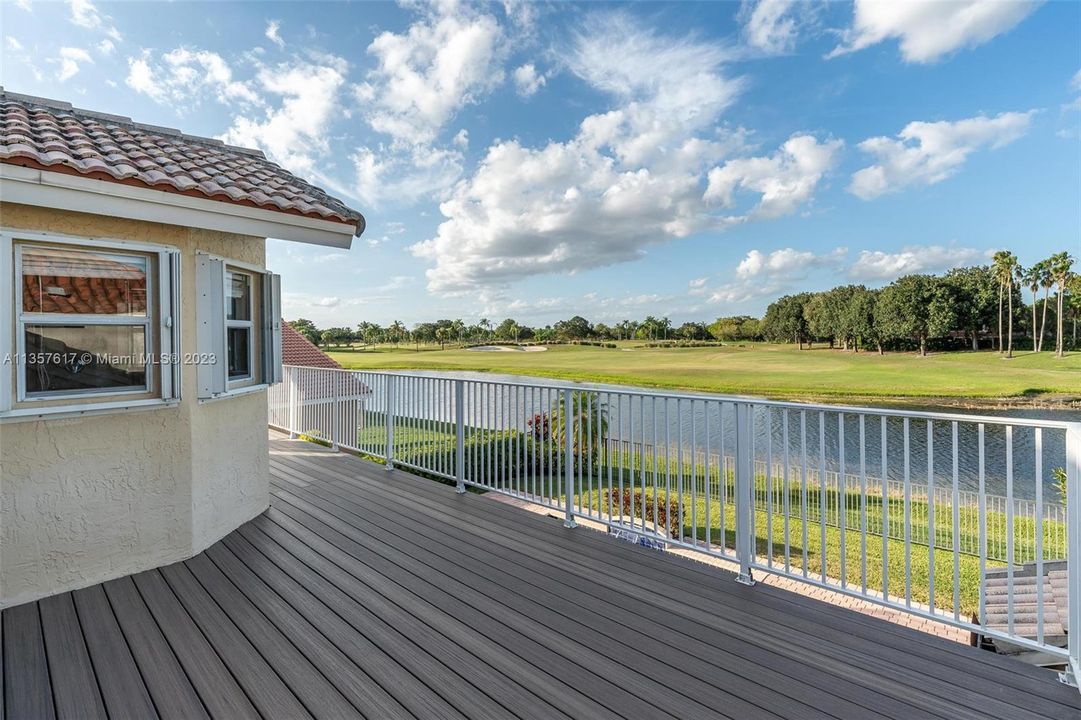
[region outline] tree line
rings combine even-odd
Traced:
[[[997,252],[990,265],[958,268],[941,275],[908,274],[879,289],[851,283],[823,291],[789,294],[772,302],[761,319],[746,315],[718,317],[713,323],[685,322],[675,327],[669,318],[649,316],[639,321],[627,319],[613,324],[593,323],[579,315],[542,327],[531,327],[510,317],[497,324],[485,319],[471,325],[460,319],[418,323],[409,328],[399,320],[385,326],[363,321],[354,328],[340,327],[320,329],[304,318],[289,323],[316,345],[328,346],[363,344],[463,345],[498,341],[507,343],[641,340],[655,342],[714,342],[762,341],[795,343],[801,349],[817,342],[857,352],[872,348],[883,354],[886,350],[916,350],[924,355],[931,349],[978,349],[989,346],[1012,357],[1019,331],[1037,353],[1053,339],[1056,355],[1078,346],[1078,325],[1081,320],[1081,276],[1073,270],[1074,260],[1068,252],[1057,253],[1025,269],[1012,252]]]

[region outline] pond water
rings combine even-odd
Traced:
[[[900,417],[876,415],[869,406],[861,421],[861,414],[788,408],[760,406],[755,414],[753,440],[756,460],[783,463],[787,445],[789,465],[836,471],[843,465],[846,474],[858,476],[862,470],[872,482],[884,475],[890,480],[927,484],[929,479],[938,487],[952,487],[956,452],[956,473],[960,490],[979,491],[981,472],[981,422],[953,421],[912,418],[907,421]],[[616,385],[584,384],[526,376],[460,371],[408,371],[400,374],[491,383],[519,383],[592,390],[589,406],[596,415],[598,403],[608,423],[608,438],[624,446],[670,448],[674,458],[680,447],[701,457],[733,454],[735,446],[735,407],[710,394]],[[1052,469],[1065,465],[1065,431],[986,423],[982,425],[982,475],[986,494],[1004,495],[1011,491],[1016,499],[1035,499],[1039,482],[1043,502],[1058,502]],[[560,395],[502,385],[485,385],[486,390],[468,394],[465,419],[472,426],[526,430],[528,418],[551,407]],[[414,387],[404,383],[397,391],[405,406],[418,408],[417,415],[450,422],[446,414],[451,405],[442,398],[432,402],[432,391],[452,393],[451,385]],[[977,412],[988,419],[1007,417],[1081,422],[1081,411],[1018,409]],[[904,405],[900,410],[956,413],[952,408]],[[683,398],[656,398],[649,393],[674,393]],[[637,391],[647,396],[627,395]]]

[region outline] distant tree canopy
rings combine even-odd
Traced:
[[[668,317],[648,316],[641,321],[626,319],[617,322],[593,324],[580,314],[544,327],[531,327],[510,317],[496,324],[484,318],[471,325],[460,319],[416,323],[410,331],[400,320],[385,326],[366,321],[358,324],[355,331],[348,328],[318,329],[312,321],[302,318],[289,323],[312,342],[323,345],[409,343],[415,346],[498,342],[589,342],[636,339],[656,342],[745,341],[764,340],[808,346],[818,342],[848,350],[917,350],[923,355],[931,349],[979,348],[994,343],[1002,353],[1012,353],[1015,327],[1030,337],[1033,349],[1040,349],[1046,336],[1054,337],[1056,353],[1078,345],[1078,326],[1081,321],[1081,276],[1073,271],[1074,259],[1067,253],[1058,253],[1025,269],[1011,252],[997,252],[991,266],[956,268],[940,276],[921,274],[903,276],[879,290],[849,283],[823,291],[786,295],[770,303],[762,319],[744,315],[719,317],[711,323],[687,321],[675,328]],[[1022,296],[1027,290],[1033,302],[1027,307]]]

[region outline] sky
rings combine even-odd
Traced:
[[[6,88],[263,150],[273,161],[324,188],[366,215],[367,229],[348,251],[269,240],[267,266],[283,276],[283,315],[309,318],[321,326],[509,317],[540,326],[578,313],[597,323],[657,314],[678,322],[760,312],[780,294],[852,282],[880,286],[903,274],[984,263],[996,249],[1012,249],[1026,265],[1062,249],[1081,256],[1081,2],[911,2],[555,3],[186,3],[1,0],[0,82]]]

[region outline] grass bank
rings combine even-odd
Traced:
[[[763,396],[791,400],[892,399],[902,402],[934,401],[977,407],[1042,404],[1081,407],[1081,352],[1059,359],[1051,353],[1017,353],[1013,359],[1005,360],[996,352],[955,352],[928,355],[857,353],[821,348],[801,351],[790,345],[761,344],[698,348],[647,348],[638,343],[620,343],[618,349],[553,345],[545,352],[481,352],[459,349],[415,348],[339,349],[329,353],[345,367],[353,369],[410,369],[474,371],[538,376],[556,379]]]

